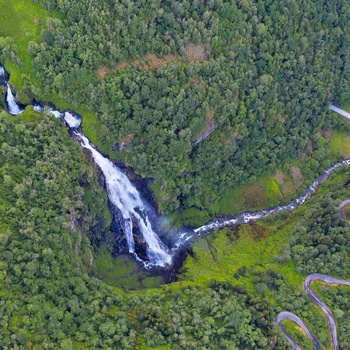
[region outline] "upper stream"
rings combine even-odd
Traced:
[[[219,217],[196,229],[185,229],[177,231],[174,246],[170,249],[162,242],[153,228],[149,215],[150,209],[136,188],[127,177],[114,163],[97,151],[83,133],[77,131],[81,124],[81,116],[71,111],[62,112],[54,108],[45,109],[48,114],[65,121],[68,126],[80,138],[82,147],[89,150],[92,154],[95,162],[100,168],[105,178],[107,194],[112,205],[118,209],[118,214],[113,218],[118,221],[123,230],[127,243],[129,253],[134,254],[137,259],[143,262],[145,267],[158,266],[165,266],[172,263],[172,255],[188,241],[196,237],[202,237],[213,231],[224,227],[255,222],[263,219],[270,215],[279,214],[285,212],[290,212],[300,206],[315,193],[322,182],[330,177],[333,172],[343,166],[350,164],[350,158],[338,163],[328,169],[309,186],[302,195],[287,204],[263,210]],[[6,102],[7,109],[10,114],[15,115],[23,112],[24,106],[18,105],[7,81],[9,76],[0,64],[0,84],[7,85]],[[139,235],[146,247],[147,259],[141,257],[136,253],[135,244],[135,234]],[[40,104],[34,104],[34,110],[44,113],[45,107]]]
[[[147,254],[149,261],[144,264],[163,266],[171,263],[171,256],[167,253],[167,249],[152,228],[147,212],[147,207],[141,198],[140,194],[130,181],[126,175],[114,164],[110,160],[103,156],[95,149],[91,146],[89,141],[82,133],[75,132],[81,139],[81,143],[82,147],[89,149],[92,153],[94,160],[100,168],[105,176],[107,193],[110,200],[119,210],[122,216],[120,220],[128,244],[129,252],[134,254],[138,258],[135,252],[135,244],[133,234],[133,219],[136,220],[137,225],[142,235],[143,240],[147,245]]]

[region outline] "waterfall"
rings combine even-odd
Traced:
[[[5,78],[5,71],[4,67],[0,65],[0,78]]]
[[[119,169],[108,159],[103,156],[95,149],[90,145],[89,141],[82,133],[75,132],[81,139],[81,146],[90,150],[96,163],[101,169],[105,177],[108,196],[110,200],[120,211],[123,218],[122,222],[123,230],[127,240],[129,252],[134,254],[140,261],[141,259],[135,254],[135,244],[133,236],[133,219],[136,220],[139,229],[142,235],[143,240],[147,246],[147,255],[150,263],[144,262],[145,266],[151,265],[164,266],[171,263],[171,256],[169,255],[165,246],[154,231],[147,215],[147,209],[141,198],[139,193],[123,172]]]
[[[33,106],[34,111],[36,111],[42,113],[44,112],[44,107],[41,105],[37,103],[34,103]]]
[[[7,90],[6,105],[7,103],[8,112],[13,115],[17,115],[23,112],[25,110],[19,106],[16,102],[12,92],[9,84],[7,82]]]
[[[69,127],[72,129],[77,129],[81,124],[81,118],[79,115],[73,114],[69,112],[66,111],[64,114],[64,119]]]
[[[101,169],[105,177],[108,196],[110,200],[120,211],[121,220],[120,221],[127,241],[129,252],[134,254],[137,259],[143,261],[145,267],[155,265],[160,266],[164,266],[172,262],[172,258],[167,249],[153,229],[151,224],[147,215],[147,209],[136,189],[124,174],[108,159],[104,157],[95,149],[90,144],[88,139],[83,135],[76,131],[81,124],[82,117],[76,113],[67,111],[63,112],[52,108],[48,112],[48,114],[65,121],[68,126],[81,138],[81,145],[92,152],[94,160]],[[173,254],[188,242],[197,237],[204,237],[212,231],[220,229],[224,227],[241,224],[252,223],[265,218],[270,215],[279,214],[285,212],[291,212],[300,206],[314,194],[322,182],[329,178],[334,171],[343,166],[350,165],[350,158],[332,166],[316,179],[312,185],[308,187],[302,195],[286,204],[254,212],[246,212],[238,214],[224,216],[210,221],[204,225],[194,229],[183,229],[176,232],[176,240],[171,250]],[[6,102],[9,113],[15,115],[22,113],[24,109],[16,103],[10,87],[7,82],[9,77],[3,66],[0,63],[0,84],[7,85],[7,91]],[[147,254],[149,261],[144,261],[136,254],[133,230],[135,223],[141,234],[143,241],[147,246]],[[34,102],[33,107],[35,111],[44,112],[44,105]]]

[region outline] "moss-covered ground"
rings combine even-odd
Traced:
[[[349,158],[350,156],[350,133],[338,131],[334,131],[330,140],[329,144],[330,150],[330,154],[333,156],[341,156],[345,158]]]
[[[28,75],[33,82],[34,79],[32,72],[32,60],[28,52],[28,43],[31,41],[40,41],[41,37],[41,32],[45,25],[47,17],[63,18],[63,15],[56,11],[47,11],[38,3],[32,1],[20,0],[14,0],[8,1],[4,0],[0,0],[0,11],[1,15],[0,28],[0,36],[5,37],[12,37],[17,45],[19,50],[19,57],[25,66],[21,67],[21,68],[7,61],[5,63],[6,68],[11,74],[11,82],[19,89],[23,84],[23,74]]]
[[[109,252],[105,247],[101,247],[95,257],[92,270],[94,275],[95,275],[109,285],[115,287],[121,288],[124,290],[128,290],[149,288],[153,288],[157,287],[163,283],[162,278],[152,276],[146,273],[135,264],[132,259],[126,256],[119,256],[116,258],[112,258]]]
[[[284,224],[282,218],[275,218],[278,223],[274,222],[272,218],[253,225],[242,225],[238,227],[226,228],[222,230],[213,232],[205,239],[198,239],[193,246],[193,256],[188,257],[182,269],[181,280],[187,280],[202,284],[208,283],[211,279],[215,279],[219,281],[229,281],[235,284],[243,284],[251,293],[255,294],[255,288],[253,282],[253,272],[258,271],[263,271],[269,268],[284,275],[290,284],[297,287],[301,286],[305,276],[301,274],[295,273],[295,266],[291,260],[285,264],[278,263],[276,257],[288,242],[290,228],[298,218],[288,219]],[[241,276],[238,281],[234,278],[234,274],[238,273],[243,267],[247,268],[245,274]]]

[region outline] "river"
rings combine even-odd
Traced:
[[[119,219],[128,244],[129,252],[147,268],[154,266],[164,267],[172,263],[172,256],[185,244],[196,237],[204,237],[214,230],[229,226],[251,223],[261,220],[269,216],[292,211],[305,203],[317,190],[323,181],[327,179],[338,169],[344,166],[350,165],[350,159],[339,162],[329,168],[308,187],[303,194],[287,204],[252,212],[248,212],[220,217],[210,221],[206,224],[197,228],[179,230],[176,234],[176,244],[170,249],[164,244],[153,229],[148,213],[148,205],[126,175],[112,162],[98,151],[81,131],[77,131],[81,125],[82,117],[77,113],[70,111],[60,111],[54,108],[45,109],[48,114],[65,121],[66,125],[81,139],[81,146],[91,152],[94,160],[102,171],[106,181],[106,188],[109,200],[117,208],[120,215]],[[337,338],[336,326],[333,314],[315,292],[310,287],[312,281],[318,279],[330,284],[341,284],[350,285],[350,282],[319,274],[312,274],[307,277],[304,284],[304,289],[311,300],[318,305],[327,317],[330,327],[333,350],[339,350]],[[284,328],[281,323],[285,319],[291,320],[301,326],[314,345],[316,349],[322,349],[317,339],[299,317],[287,311],[283,311],[277,315],[276,322],[295,349],[301,350],[300,346]],[[9,76],[1,64],[0,66],[0,84],[7,85],[6,101],[7,111],[14,116],[23,112],[25,107],[17,104],[8,81]],[[147,259],[140,259],[135,250],[134,230],[135,226],[141,233],[143,241],[146,245]],[[44,105],[34,104],[34,109],[39,112],[45,112]]]
[[[102,171],[106,180],[106,189],[110,201],[119,211],[121,215],[119,219],[128,244],[129,253],[134,254],[137,260],[142,261],[146,267],[159,266],[163,267],[172,263],[172,257],[181,247],[197,237],[204,237],[214,230],[229,226],[251,223],[261,220],[269,216],[292,211],[305,203],[317,190],[322,182],[329,178],[333,172],[342,167],[350,164],[350,159],[339,162],[329,168],[308,187],[303,194],[287,204],[252,212],[246,212],[238,214],[222,216],[210,221],[204,225],[193,229],[184,228],[175,232],[174,244],[170,248],[165,245],[154,230],[149,215],[149,206],[124,173],[112,162],[101,154],[91,143],[81,131],[82,116],[72,111],[60,111],[54,108],[46,109],[48,114],[65,121],[69,128],[73,130],[80,138],[82,147],[88,149],[92,154],[94,160]],[[7,80],[9,76],[0,64],[0,82],[7,86],[6,103],[9,114],[17,115],[23,112],[24,107],[17,104]],[[141,232],[142,240],[146,245],[147,259],[141,258],[135,251],[135,230]],[[44,105],[34,104],[34,110],[44,113]]]

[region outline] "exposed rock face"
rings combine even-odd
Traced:
[[[112,223],[111,223],[109,232],[103,239],[108,247],[110,248],[111,252],[114,257],[121,253],[128,254],[128,244],[125,236],[123,231],[122,222],[123,218],[118,208],[109,203],[109,208],[112,215],[113,219]]]
[[[190,244],[187,244],[178,251],[177,252],[173,258],[173,263],[169,266],[164,271],[163,277],[164,283],[169,283],[174,282],[178,280],[178,275],[181,268],[188,255],[192,256],[193,258],[193,252],[192,248]]]
[[[9,75],[5,70],[1,63],[0,64],[0,85],[6,85],[7,82],[9,78]]]
[[[106,238],[105,236],[105,241],[112,250],[112,255],[116,256],[119,254],[128,254],[128,246],[127,241],[125,235],[123,231],[123,218],[118,208],[110,204],[110,210],[113,216],[113,220],[110,229],[110,233]],[[149,259],[147,255],[147,244],[143,241],[141,232],[140,232],[137,220],[134,218],[132,218],[133,232],[133,236],[135,243],[135,252],[139,258],[147,262]]]

